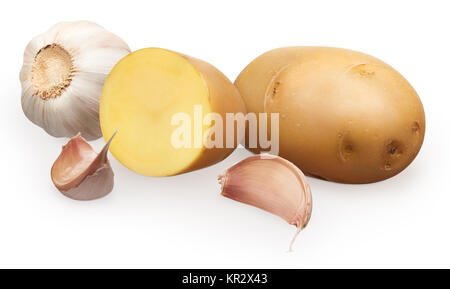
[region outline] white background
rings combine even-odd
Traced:
[[[118,267],[180,268],[200,267],[229,268],[268,267],[287,268],[358,267],[450,267],[450,156],[450,115],[449,111],[450,55],[449,32],[450,22],[448,1],[230,1],[72,1],[22,1],[14,0],[2,6],[0,21],[0,85],[1,93],[0,116],[1,181],[0,198],[0,267]],[[216,176],[232,164],[250,154],[241,148],[226,160],[214,166],[188,174],[166,178],[145,177],[128,170],[111,157],[116,184],[112,193],[104,199],[88,202],[77,202],[62,196],[54,187],[50,178],[50,168],[67,139],[55,139],[26,119],[21,108],[19,75],[24,47],[33,36],[43,32],[56,22],[82,19],[94,21],[123,38],[133,50],[154,46],[171,49],[208,61],[223,71],[232,81],[251,60],[265,51],[282,46],[299,45],[335,46],[357,50],[373,55],[392,65],[408,79],[420,95],[426,111],[427,127],[424,145],[416,160],[401,174],[389,180],[369,185],[344,185],[308,178],[313,192],[314,204],[311,222],[298,238],[293,253],[287,253],[287,247],[296,229],[278,217],[220,196]],[[92,143],[97,150],[104,144],[102,139]]]

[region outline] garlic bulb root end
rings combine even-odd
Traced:
[[[87,140],[94,140],[102,136],[99,119],[99,102],[104,82],[111,70],[118,61],[131,52],[128,45],[118,37],[97,24],[87,21],[76,21],[74,22],[62,22],[55,25],[46,32],[33,38],[26,47],[20,77],[22,89],[21,102],[23,111],[28,119],[45,130],[49,134],[55,137],[71,137],[80,131]]]

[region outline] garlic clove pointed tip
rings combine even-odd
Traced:
[[[102,149],[100,153],[99,152],[98,157],[102,159],[103,162],[107,160],[107,155],[110,145],[112,141],[116,135],[117,133],[117,129],[109,139]]]

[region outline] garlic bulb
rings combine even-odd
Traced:
[[[53,136],[58,137],[70,137],[80,132],[86,139],[91,140],[99,138],[101,134],[98,109],[100,96],[103,84],[112,67],[122,58],[131,52],[128,45],[120,38],[94,23],[86,21],[64,22],[56,24],[46,32],[32,39],[25,49],[23,66],[20,73],[20,78],[22,86],[22,108],[27,118]]]
[[[297,227],[297,231],[290,245],[289,250],[292,251],[292,246],[298,233],[308,224],[311,215],[312,207],[312,198],[309,186],[304,175],[299,168],[290,162],[280,157],[262,154],[249,157],[231,167],[223,174],[219,176],[219,182],[222,186],[222,195],[231,199],[254,206],[279,216],[288,222],[288,223]]]
[[[112,191],[114,183],[114,174],[108,160],[107,155],[110,144],[116,133],[114,133],[98,155],[91,146],[78,134],[74,137],[63,147],[61,152],[51,168],[51,177],[54,184],[61,193],[70,198],[77,200],[91,200],[100,198],[106,195]]]

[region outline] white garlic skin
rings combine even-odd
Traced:
[[[62,22],[55,25],[46,32],[32,39],[25,49],[23,66],[20,73],[20,78],[22,86],[22,108],[28,119],[45,130],[49,134],[56,137],[71,137],[80,132],[85,139],[90,140],[96,139],[102,136],[99,121],[99,100],[104,81],[115,64],[130,52],[128,45],[121,39],[97,24],[87,21],[78,21],[74,22]],[[39,67],[43,68],[44,73],[40,73],[40,79],[53,79],[52,83],[59,82],[60,88],[55,85],[57,93],[52,95],[40,93],[36,85],[36,75],[33,76],[38,54],[53,45],[63,49],[70,55],[72,67],[70,71],[70,76],[58,75],[49,69],[50,75],[46,69],[56,62],[51,57],[42,62]]]

